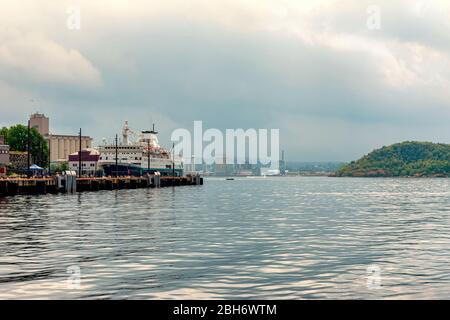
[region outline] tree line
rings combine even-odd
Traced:
[[[442,144],[427,142],[413,142],[407,141],[378,149],[373,151],[367,155],[356,161],[353,161],[337,170],[336,176],[431,176],[450,177],[450,144]]]
[[[27,152],[28,150],[28,127],[21,124],[17,124],[8,128],[9,127],[4,127],[0,129],[0,136],[5,136],[5,143],[10,146],[10,151]],[[31,160],[32,164],[35,164],[42,167],[48,167],[49,161],[49,150],[48,141],[34,128],[30,128],[30,150]],[[10,168],[13,169],[19,169],[17,168]]]

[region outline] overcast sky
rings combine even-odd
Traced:
[[[349,0],[342,1],[262,0],[165,0],[155,1],[133,0],[81,0],[65,1],[43,0],[2,1],[0,12],[0,126],[26,122],[29,113],[40,111],[51,117],[51,131],[63,134],[76,133],[80,126],[99,143],[103,137],[112,138],[126,119],[135,129],[147,129],[154,121],[161,133],[161,143],[168,146],[170,134],[176,128],[192,128],[194,120],[202,120],[205,128],[280,128],[281,148],[286,150],[288,160],[312,161],[353,160],[377,147],[405,140],[419,140],[450,143],[450,1],[407,0],[403,1]],[[81,14],[80,30],[67,28],[69,6],[79,6]],[[371,4],[380,9],[380,29],[374,28],[373,12]]]

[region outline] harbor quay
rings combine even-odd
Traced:
[[[203,177],[197,175],[175,176],[170,176],[150,175],[138,177],[131,176],[109,177],[79,177],[68,175],[58,175],[60,176],[46,177],[20,178],[0,178],[0,196],[8,196],[23,195],[69,193],[108,190],[154,188],[166,187],[203,185]]]

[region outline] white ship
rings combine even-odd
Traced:
[[[128,175],[132,175],[139,176],[148,173],[154,173],[158,172],[162,175],[170,175],[183,176],[183,163],[181,159],[159,145],[157,133],[154,128],[150,131],[145,131],[137,132],[129,128],[127,120],[122,131],[122,140],[107,144],[104,138],[103,144],[98,148],[100,154],[99,161],[99,165],[104,170],[105,174],[113,176],[117,174],[121,176]]]

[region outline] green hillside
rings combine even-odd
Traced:
[[[425,177],[450,177],[450,144],[439,144],[427,142],[404,142],[386,146],[375,150],[358,160],[345,165],[336,171],[335,175],[341,177],[349,176],[358,177],[391,177],[402,176]]]

